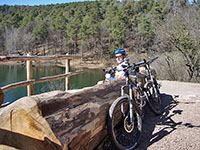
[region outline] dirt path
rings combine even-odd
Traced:
[[[164,81],[160,81],[162,85],[161,89],[162,97],[164,101],[165,112],[160,116],[156,116],[150,111],[148,106],[146,110],[146,115],[144,121],[143,130],[143,134],[140,141],[140,144],[137,150],[146,150],[144,149],[153,150],[200,150],[200,84],[178,82]]]

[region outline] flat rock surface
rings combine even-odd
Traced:
[[[143,130],[143,134],[140,141],[140,145],[138,146],[137,150],[146,150],[144,149],[153,150],[199,150],[200,148],[200,89],[200,84],[190,83],[171,81],[159,81],[162,85],[161,89],[162,97],[163,98],[165,111],[161,116],[155,116],[147,106],[146,111],[146,115],[144,119]]]
[[[200,84],[190,83],[171,81],[159,81],[162,86],[160,90],[162,95],[161,94],[164,104],[164,112],[161,116],[156,116],[147,106],[145,109],[145,115],[143,123],[143,130],[142,135],[140,139],[139,145],[135,150],[199,150],[200,148]],[[112,146],[109,146],[109,150],[113,149]],[[109,145],[109,142],[106,143]]]

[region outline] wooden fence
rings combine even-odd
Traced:
[[[34,94],[33,84],[50,81],[65,78],[65,90],[69,90],[70,88],[70,82],[69,84],[70,76],[72,76],[78,74],[83,73],[83,71],[80,71],[70,72],[70,60],[75,59],[79,59],[82,57],[79,55],[70,55],[52,56],[32,56],[29,54],[26,56],[0,56],[0,64],[1,62],[18,61],[26,61],[27,73],[27,81],[23,81],[11,84],[5,86],[0,88],[0,106],[3,102],[4,98],[4,92],[9,90],[15,88],[23,86],[27,86],[27,95],[30,96]],[[45,77],[38,79],[32,79],[32,62],[35,61],[49,61],[52,60],[64,60],[66,61],[65,68],[65,74],[62,74],[53,76]]]

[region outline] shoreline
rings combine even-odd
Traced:
[[[70,63],[70,67],[79,69],[81,68],[96,69],[101,68],[105,68],[109,67],[108,65],[104,63],[100,63],[100,61],[86,61],[76,60],[72,60]],[[65,62],[63,61],[58,61],[54,62],[56,61],[40,62],[34,62],[33,60],[33,66],[46,65],[51,65],[60,67],[65,68]],[[12,61],[8,62],[1,62],[0,65],[26,65],[24,61],[20,61],[14,62],[16,61]]]

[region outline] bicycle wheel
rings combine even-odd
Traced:
[[[162,102],[159,89],[158,85],[156,80],[154,79],[153,83],[149,82],[147,85],[148,99],[148,103],[150,107],[151,110],[157,115],[159,115],[163,113],[163,109]]]
[[[142,127],[142,123],[141,118],[134,108],[133,111],[133,120],[131,124],[130,119],[130,113],[129,111],[130,103],[129,99],[125,96],[121,96],[123,97],[120,97],[114,101],[109,110],[109,113],[107,123],[109,137],[111,138],[111,142],[113,143],[115,147],[122,150],[128,149],[132,150],[131,149],[135,148],[138,144],[138,143],[140,136]]]

